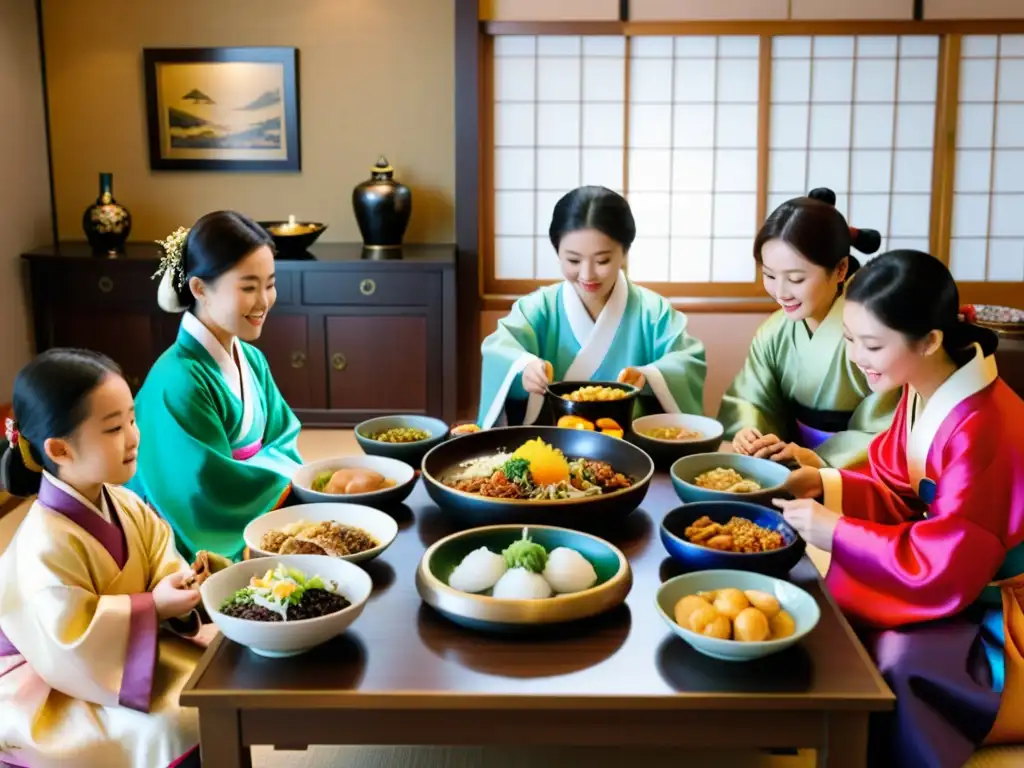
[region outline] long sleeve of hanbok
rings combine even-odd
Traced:
[[[703,399],[707,369],[705,348],[702,342],[687,334],[687,318],[662,297],[657,297],[658,304],[650,311],[651,335],[651,362],[639,368],[646,376],[647,384],[665,411],[695,414],[704,414]]]
[[[755,428],[765,435],[772,433],[781,436],[785,434],[788,421],[788,409],[775,372],[775,365],[770,336],[764,324],[755,335],[743,366],[722,398],[717,418],[723,425],[725,439],[731,439],[744,428]]]
[[[1006,517],[1013,504],[1014,487],[1004,479],[1022,468],[1008,466],[1003,449],[964,423],[950,438],[944,447],[942,472],[936,487],[936,495],[926,514],[910,502],[905,488],[886,479],[902,441],[890,434],[903,426],[901,419],[872,449],[873,478],[846,470],[839,473],[841,489],[837,488],[834,475],[825,481],[827,506],[843,513],[835,529],[827,585],[845,613],[864,624],[879,628],[889,628],[952,616],[977,599],[1001,566],[1007,551],[1000,533],[1006,530]]]
[[[847,429],[833,435],[815,448],[815,452],[829,467],[854,467],[862,464],[867,460],[869,447],[873,439],[890,426],[894,412],[900,401],[900,389],[895,389],[886,392],[872,393],[863,399],[854,411]]]
[[[522,371],[531,362],[541,356],[540,341],[541,329],[536,325],[545,321],[544,303],[542,297],[532,294],[516,301],[508,315],[497,322],[497,329],[485,339],[481,346],[482,360],[480,404],[477,423],[485,429],[493,426],[500,415],[506,399],[526,400],[528,396],[522,385]]]

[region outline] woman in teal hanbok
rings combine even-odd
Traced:
[[[131,485],[172,525],[180,550],[187,556],[205,549],[237,560],[243,553],[242,531],[250,520],[278,506],[287,495],[291,477],[302,461],[296,446],[300,424],[282,398],[263,354],[253,346],[276,299],[273,241],[263,228],[238,213],[222,211],[203,215],[188,232],[181,228],[165,241],[158,300],[164,311],[183,314],[176,342],[155,362],[135,400],[140,432],[149,437],[140,444],[137,473]]]
[[[555,204],[549,234],[565,280],[540,289],[516,301],[510,313],[482,344],[482,389],[477,423],[485,430],[499,424],[534,424],[541,416],[545,388],[551,380],[617,380],[641,387],[638,410],[702,414],[706,368],[704,344],[686,333],[687,320],[666,299],[631,282],[622,271],[637,232],[628,203],[622,196],[604,187],[587,186],[569,192]]]

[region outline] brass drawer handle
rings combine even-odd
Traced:
[[[291,360],[291,366],[296,369],[300,369],[304,367],[306,360],[306,354],[300,351],[296,351],[292,353]]]
[[[105,293],[109,293],[113,290],[114,284],[112,279],[108,276],[102,276],[98,282],[98,287],[101,292]]]
[[[347,359],[343,353],[335,353],[332,357],[332,365],[334,369],[340,372],[345,370],[347,366]]]
[[[370,296],[374,294],[377,286],[373,279],[365,279],[360,282],[359,289],[362,295],[366,296]]]

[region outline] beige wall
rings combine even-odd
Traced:
[[[231,207],[258,219],[286,218],[289,214],[330,225],[321,241],[359,241],[351,204],[351,188],[366,177],[380,152],[396,167],[396,178],[413,188],[413,212],[407,242],[454,240],[454,4],[449,0],[187,0],[156,2],[137,0],[43,0],[57,214],[61,239],[82,239],[81,213],[97,196],[98,172],[113,172],[115,197],[133,213],[132,241],[155,239],[211,210]],[[148,157],[142,53],[145,47],[257,46],[296,46],[299,50],[300,103],[303,168],[302,173],[274,174],[150,171]],[[5,5],[31,7],[29,0],[5,0]]]
[[[50,241],[51,218],[38,38],[34,6],[29,0],[0,0],[0,100],[5,116],[0,128],[0,155],[3,165],[1,180],[3,200],[0,210],[0,371],[0,403],[9,402],[14,376],[30,357],[29,317],[22,280],[20,253]]]

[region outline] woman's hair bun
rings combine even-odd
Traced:
[[[830,188],[820,187],[811,190],[807,196],[812,199],[820,201],[832,206],[835,207],[837,199],[835,193]]]

